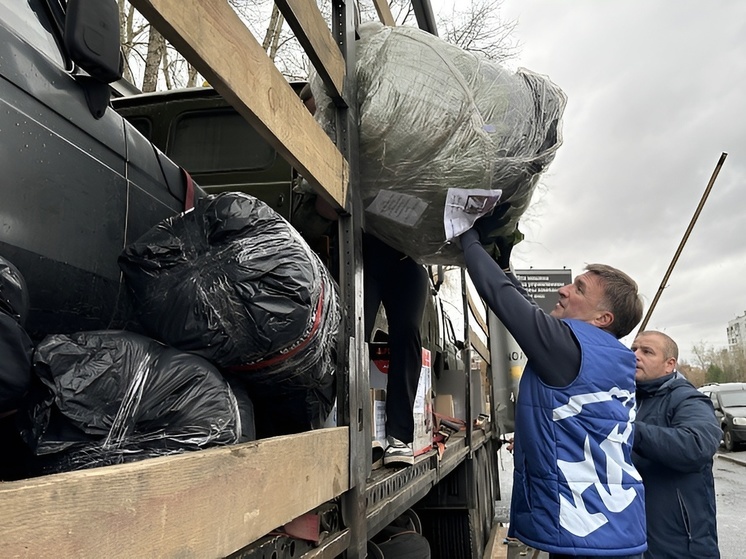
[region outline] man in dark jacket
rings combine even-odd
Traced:
[[[637,358],[636,373],[638,411],[636,416],[633,446],[633,462],[643,479],[646,495],[646,506],[648,550],[643,557],[647,559],[716,559],[720,557],[717,538],[716,505],[712,468],[714,455],[719,445],[722,434],[710,400],[675,370],[679,351],[676,344],[668,335],[655,331],[645,331],[638,334],[631,347]]]

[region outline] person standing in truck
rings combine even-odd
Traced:
[[[383,458],[384,466],[414,465],[414,455],[412,446],[414,435],[414,403],[422,365],[422,343],[420,330],[430,282],[425,268],[409,257],[370,234],[363,233],[364,297],[365,340],[370,343],[379,306],[383,304],[388,324],[389,366],[386,390],[386,445]]]
[[[517,341],[528,358],[520,383],[516,404],[514,446],[514,478],[508,535],[549,554],[550,558],[589,557],[641,558],[646,546],[644,490],[642,481],[632,462],[633,421],[635,416],[635,355],[618,340],[630,332],[642,318],[642,304],[636,283],[624,273],[607,265],[592,264],[570,284],[558,289],[559,300],[549,315],[539,308],[510,271],[510,254],[519,232],[495,240],[499,255],[496,260],[482,248],[492,232],[504,226],[505,204],[459,237],[469,274],[480,295]]]
[[[429,288],[429,278],[424,267],[376,237],[363,231],[362,244],[364,279],[364,326],[366,342],[370,342],[379,308],[382,304],[386,313],[388,328],[389,366],[386,390],[386,445],[382,463],[387,466],[410,466],[414,464],[414,405],[422,364],[422,342],[420,330]],[[302,217],[293,223],[312,246],[318,247],[318,235],[336,238],[337,212],[315,193],[303,192],[293,215]],[[315,114],[316,104],[310,87],[307,83],[298,95],[311,114]],[[333,254],[320,255],[329,264],[333,275],[338,281],[338,272]]]
[[[648,548],[645,559],[661,559],[669,557],[680,559],[719,559],[713,465],[713,457],[719,446],[722,434],[711,400],[691,385],[685,377],[676,371],[678,348],[674,340],[664,333],[656,331],[644,331],[637,334],[631,348],[637,358],[636,369],[638,410],[635,425],[632,460],[642,477],[646,492],[646,503]]]

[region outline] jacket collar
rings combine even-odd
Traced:
[[[652,396],[667,387],[677,379],[684,377],[679,372],[674,370],[672,373],[649,381],[641,382],[637,382],[636,386],[636,390],[638,397],[647,397]]]

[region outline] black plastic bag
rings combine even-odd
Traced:
[[[245,381],[255,403],[261,398],[270,416],[269,421],[284,422],[283,432],[295,432],[321,426],[333,405],[336,339],[340,318],[337,288],[328,271],[296,230],[281,216],[263,202],[247,194],[231,192],[202,198],[193,210],[165,220],[125,249],[118,261],[134,297],[138,318],[150,335],[174,347],[201,355]]]
[[[245,427],[250,434],[252,418],[241,414],[239,403],[227,382],[213,365],[200,357],[176,350],[144,336],[126,331],[96,331],[65,335],[48,336],[40,343],[34,355],[34,371],[44,389],[37,391],[37,399],[31,410],[31,423],[24,434],[27,441],[44,460],[43,472],[62,471],[124,462],[183,451],[236,443],[250,439],[242,433]]]
[[[23,326],[29,307],[28,294],[24,278],[15,266],[0,255],[0,414],[12,412],[23,402],[31,382],[31,357],[33,350],[33,344]]]
[[[0,256],[0,311],[10,316],[23,327],[30,307],[28,291],[25,280],[20,272],[11,262]]]

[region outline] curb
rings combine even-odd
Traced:
[[[742,466],[746,466],[746,459],[737,458],[724,454],[716,454],[716,457],[719,459],[725,460]]]

